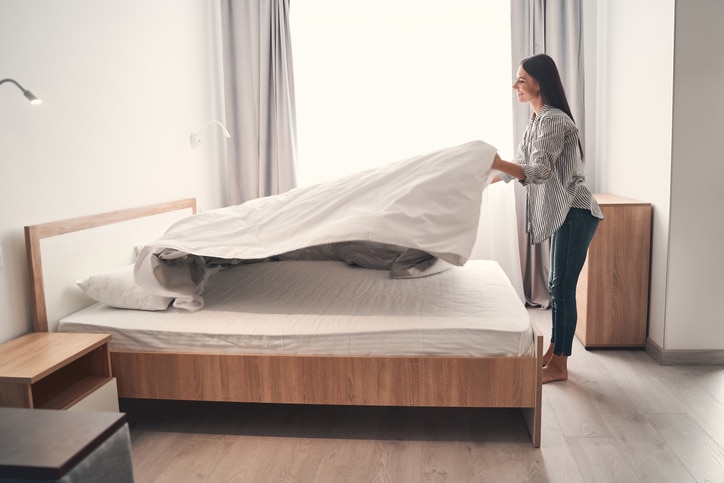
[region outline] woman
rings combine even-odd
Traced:
[[[493,181],[518,179],[526,188],[526,228],[532,245],[551,238],[551,260],[548,286],[552,305],[552,326],[551,343],[543,358],[543,383],[566,380],[568,376],[567,359],[570,355],[577,322],[576,285],[585,260],[590,242],[603,215],[585,180],[582,148],[556,65],[550,57],[543,53],[525,59],[519,64],[513,89],[517,92],[518,101],[530,103],[533,113],[513,162],[504,161],[496,154],[492,167],[499,172]]]

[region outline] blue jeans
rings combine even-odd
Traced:
[[[570,356],[577,323],[576,290],[578,279],[586,258],[588,248],[597,228],[600,219],[593,216],[590,211],[583,209],[571,208],[563,224],[551,237],[550,262],[550,270],[548,286],[551,298],[552,314],[552,327],[551,342],[554,346],[553,354]]]

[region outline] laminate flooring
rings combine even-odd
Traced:
[[[419,482],[650,482],[655,483],[724,482],[724,366],[660,366],[644,351],[612,350],[586,351],[576,338],[573,355],[569,360],[569,380],[543,386],[542,448],[533,448],[520,410],[499,409],[389,408],[308,406],[121,400],[121,410],[127,413],[131,432],[134,473],[137,482],[315,482],[319,483],[366,482],[412,483]],[[528,309],[534,323],[540,327],[547,340],[550,333],[550,311]]]

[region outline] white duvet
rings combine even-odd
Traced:
[[[476,238],[482,194],[488,182],[495,148],[481,140],[422,155],[325,183],[295,189],[282,194],[252,200],[239,205],[208,211],[188,217],[172,225],[162,238],[142,249],[135,265],[136,282],[150,292],[175,298],[175,307],[196,310],[203,306],[202,289],[210,274],[202,257],[241,260],[263,259],[303,248],[337,242],[368,241],[420,250],[453,265],[463,265],[469,257]]]

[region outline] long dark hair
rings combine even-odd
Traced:
[[[526,72],[538,82],[544,102],[563,111],[574,121],[557,67],[553,59],[549,56],[545,54],[536,54],[522,60],[520,64]]]
[[[553,59],[549,56],[545,54],[537,54],[521,60],[520,64],[525,71],[538,82],[540,89],[541,95],[545,103],[559,109],[567,114],[575,124],[575,121],[572,115],[557,67]],[[579,137],[578,143],[582,159],[584,155],[581,141]]]

